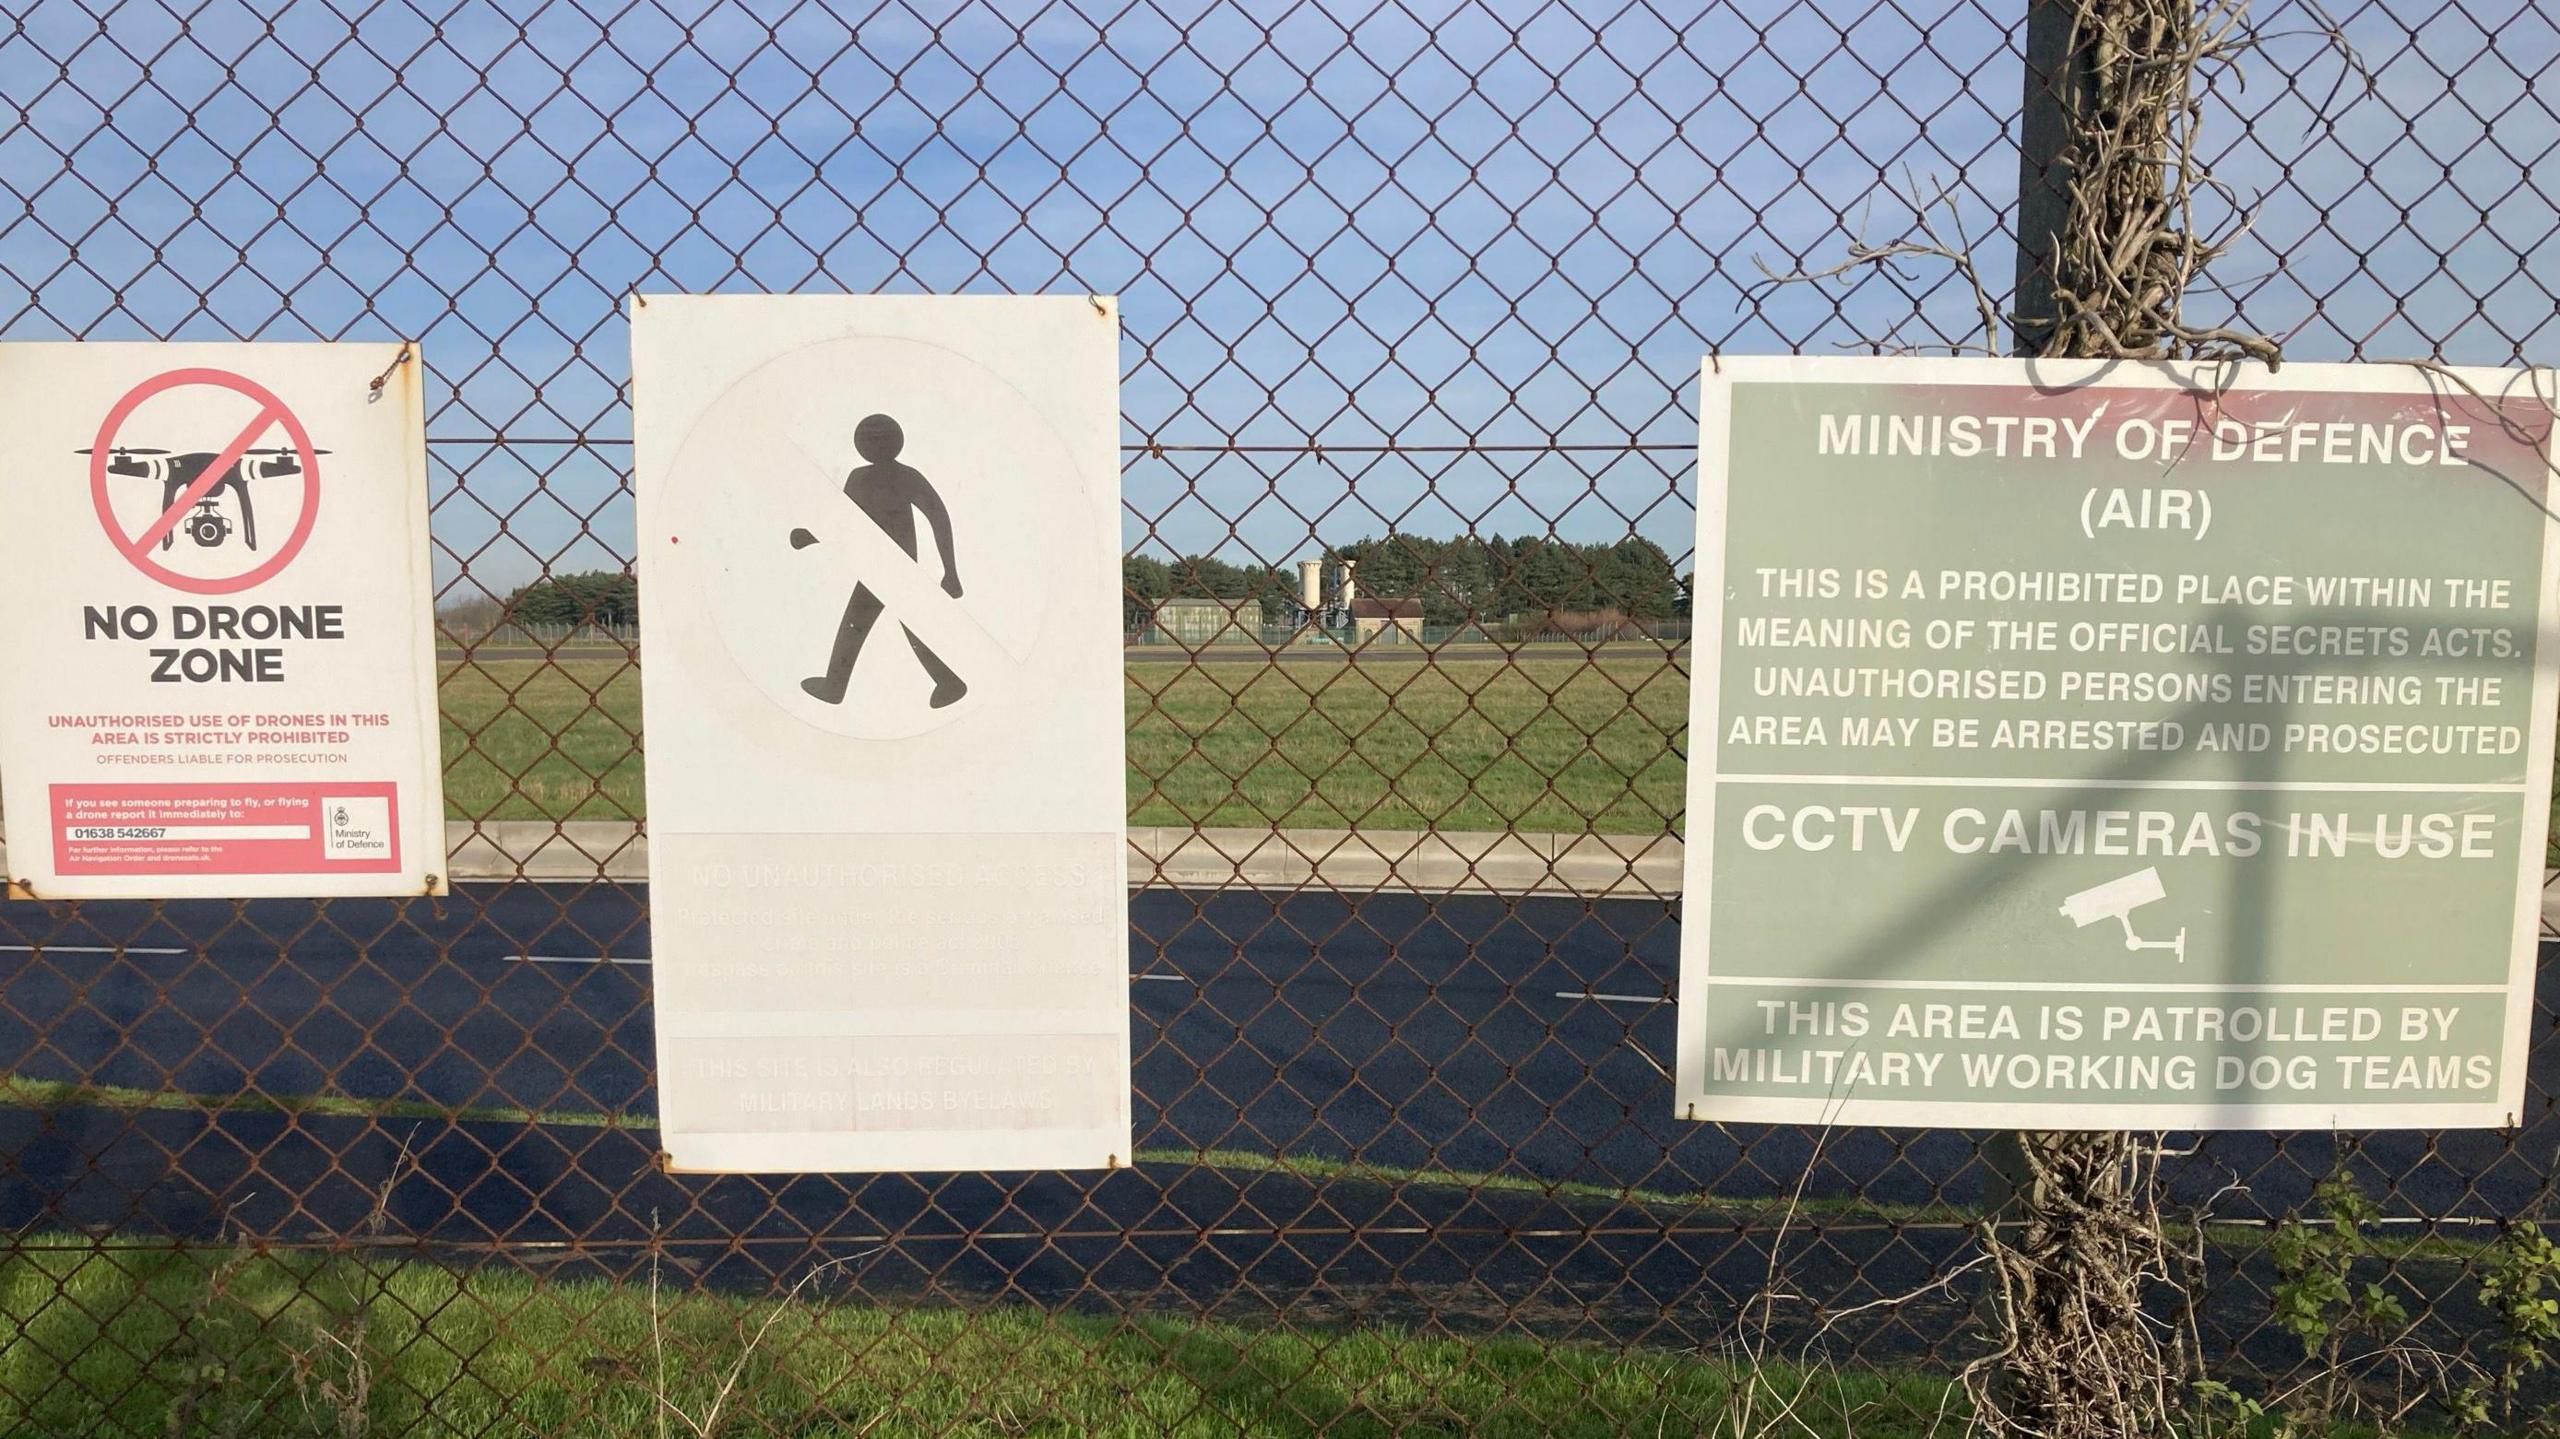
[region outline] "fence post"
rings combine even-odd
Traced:
[[[1984,1210],[1984,1240],[1996,1263],[1985,1301],[1996,1346],[1972,1385],[1989,1433],[2047,1439],[2120,1439],[2173,1432],[2184,1398],[2174,1355],[2141,1308],[2163,1244],[2151,1195],[2152,1165],[2133,1134],[2003,1132],[1985,1147],[1992,1178]],[[2091,204],[2115,200],[2075,191],[2082,143],[2093,140],[2103,119],[2094,51],[2100,37],[2120,37],[2148,24],[2157,43],[2193,24],[2193,0],[2028,0],[2025,35],[2013,341],[2020,356],[2089,355],[2086,325],[2063,330],[2059,290],[2087,297],[2098,288],[2078,272],[2069,235]]]
[[[2091,88],[2087,55],[2074,53],[2075,0],[2028,0],[2024,47],[2024,79],[2019,142],[2020,158],[2013,326],[2016,351],[2021,356],[2041,356],[2055,326],[2055,286],[2061,238],[2070,206],[2068,176],[2073,164],[2069,139],[2071,101]]]

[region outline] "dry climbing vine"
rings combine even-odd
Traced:
[[[2247,234],[2251,208],[2212,175],[2197,146],[2205,101],[2220,87],[2240,84],[2239,58],[2277,36],[2252,25],[2248,0],[2030,0],[2028,119],[2022,138],[2019,288],[2008,322],[2016,352],[2032,357],[2282,363],[2281,339],[2232,325],[2198,326],[2184,312],[2210,267]],[[2125,1439],[2182,1432],[2189,1412],[2195,1347],[2165,1315],[2192,1312],[2183,1295],[2196,1265],[2167,1245],[2157,1191],[2158,1138],[2110,1131],[2014,1135],[2003,1168],[2007,1192],[1979,1229],[1990,1276],[1983,1309],[1992,1344],[1965,1376],[1983,1432],[2040,1439]],[[1772,284],[1815,282],[1874,267],[1898,274],[1912,261],[1944,262],[1971,286],[1984,336],[1949,348],[1996,351],[2002,338],[1950,185],[1931,192],[1907,175],[1913,228],[1899,240],[1854,243],[1844,263],[1822,271],[1766,272]],[[2314,0],[2295,0],[2312,24],[2285,33],[2315,37],[2343,58],[2339,84],[2362,71]],[[1908,349],[1898,329],[1872,339],[1880,348]],[[2200,207],[2230,217],[2207,234]]]
[[[2062,72],[2053,77],[2053,97],[2062,110],[2063,147],[2048,177],[2062,191],[2064,210],[2041,255],[2051,283],[2050,315],[2030,318],[2022,327],[2031,353],[2048,357],[2254,359],[2274,366],[2282,360],[2279,340],[2232,326],[2199,327],[2184,319],[2184,300],[2210,264],[2227,253],[2248,229],[2247,213],[2205,167],[2196,150],[2202,100],[2218,84],[2238,84],[2237,57],[2260,40],[2248,26],[2245,0],[2074,0],[2066,5],[2070,28]],[[2236,217],[2220,234],[2199,234],[2197,199],[2206,193],[2224,200]]]

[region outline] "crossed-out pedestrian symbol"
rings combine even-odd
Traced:
[[[690,635],[697,619],[713,627],[739,679],[800,727],[853,739],[903,740],[1012,713],[1025,676],[1044,664],[1043,639],[1055,607],[1057,558],[1081,540],[1075,461],[1035,405],[985,369],[939,346],[867,339],[824,341],[787,350],[725,385],[684,430],[665,504],[643,508],[669,573],[699,580],[675,628]]]
[[[926,709],[949,709],[969,695],[976,678],[1020,662],[965,607],[960,555],[965,549],[941,492],[912,462],[906,430],[888,415],[867,415],[851,439],[860,462],[847,474],[791,437],[791,450],[853,505],[851,512],[810,512],[781,539],[806,562],[825,567],[798,588],[846,598],[780,624],[795,625],[787,652],[800,657],[799,692],[825,707],[840,709],[869,689],[905,689],[890,663],[915,663],[933,683]],[[884,616],[895,621],[906,641],[905,655],[884,655],[869,639]]]
[[[843,491],[885,538],[903,550],[909,565],[888,567],[902,575],[920,560],[915,521],[921,514],[931,532],[940,572],[939,590],[953,601],[964,594],[955,557],[955,539],[947,507],[929,480],[915,468],[898,461],[906,440],[899,424],[886,414],[871,414],[856,426],[855,448],[864,462],[846,478]],[[836,629],[823,673],[801,681],[804,692],[826,705],[842,704],[871,630],[888,606],[872,586],[876,575],[868,573],[856,582]],[[969,686],[902,615],[901,631],[935,686],[928,703],[938,711],[964,698]],[[788,540],[794,550],[804,550],[818,543],[818,536],[806,527],[792,529]],[[896,593],[913,588],[904,578],[880,582]]]

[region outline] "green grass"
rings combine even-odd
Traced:
[[[38,1110],[85,1108],[223,1113],[267,1113],[463,1123],[486,1122],[655,1131],[658,1121],[648,1114],[619,1115],[576,1109],[531,1111],[505,1106],[451,1106],[424,1101],[363,1098],[334,1094],[276,1096],[258,1092],[224,1093],[144,1090],[136,1087],[45,1080],[17,1074],[0,1074],[0,1106]],[[1326,1156],[1274,1155],[1231,1149],[1141,1149],[1133,1153],[1135,1163],[1286,1175],[1313,1181],[1437,1187],[1533,1195],[1568,1203],[1626,1204],[1693,1211],[1706,1207],[1742,1223],[1772,1222],[1789,1204],[1782,1200],[1736,1202],[1703,1193],[1549,1180],[1495,1172],[1380,1165]],[[1864,1201],[1807,1197],[1793,1206],[1802,1214],[1893,1223],[1964,1223],[1972,1213],[1953,1206],[1880,1205]]]
[[[510,1269],[459,1270],[387,1255],[264,1255],[70,1239],[33,1240],[0,1265],[0,1323],[17,1337],[0,1355],[0,1428],[12,1433],[353,1433],[329,1395],[363,1389],[362,1429],[372,1434],[622,1436],[658,1433],[661,1397],[698,1422],[736,1369],[718,1433],[833,1435],[1592,1435],[1696,1433],[1743,1415],[1733,1363],[1688,1354],[1413,1332],[1393,1327],[1261,1329],[1158,1317],[1107,1318],[1013,1307],[967,1310],[832,1300],[841,1276],[821,1273],[797,1297],[759,1300],[667,1287],[653,1306],[648,1284],[535,1277]],[[1962,1433],[1961,1400],[1945,1379],[1909,1373],[1815,1370],[1761,1364],[1751,1402],[1775,1435],[1901,1439]],[[1791,1402],[1803,1428],[1773,1420]],[[672,1433],[694,1432],[670,1413]]]
[[[1686,722],[1687,679],[1658,656],[1650,660],[1459,661],[1432,665],[1312,666],[1223,665],[1128,672],[1130,820],[1138,824],[1555,832],[1667,833],[1682,810],[1686,768],[1671,744]]]
[[[655,1295],[645,1269],[631,1282],[438,1265],[381,1248],[334,1253],[203,1248],[74,1236],[24,1236],[0,1260],[0,1426],[7,1433],[614,1436],[677,1434],[1112,1436],[1656,1435],[1709,1433],[1753,1439],[1954,1439],[1966,1433],[1967,1403],[1948,1377],[1910,1370],[1745,1360],[1735,1347],[1705,1353],[1435,1332],[1283,1314],[1279,1329],[1142,1314],[1107,1316],[1009,1306],[966,1309],[847,1298],[842,1270],[801,1268],[775,1281],[799,1287],[764,1299],[685,1288],[674,1259]],[[2265,1439],[2274,1426],[2214,1432]],[[2402,1439],[2431,1439],[2435,1430],[2396,1429]]]
[[[1687,678],[1658,657],[1618,660],[1454,661],[1440,664],[1133,666],[1126,677],[1130,822],[1143,825],[1669,833],[1682,809],[1685,768],[1671,743],[1686,720]],[[637,819],[643,811],[638,670],[620,660],[448,662],[442,687],[448,812],[464,819]]]
[[[717,1403],[740,1432],[839,1434],[1604,1434],[1700,1431],[1813,1439],[1963,1434],[1961,1394],[1944,1378],[1907,1370],[1738,1364],[1724,1351],[1702,1355],[1311,1322],[1283,1331],[1169,1318],[837,1302],[826,1271],[783,1274],[776,1290],[808,1276],[807,1287],[764,1299],[690,1291],[679,1256],[659,1298],[644,1283],[542,1279],[513,1268],[451,1269],[406,1255],[399,1240],[260,1252],[122,1238],[22,1236],[0,1252],[0,1433],[652,1433],[664,1401],[699,1420]],[[650,1117],[446,1106],[342,1097],[186,1094],[0,1076],[0,1104],[32,1108],[184,1109],[654,1128]],[[1710,1211],[1764,1227],[1790,1206],[1641,1189],[1215,1150],[1139,1150],[1139,1164],[1199,1166],[1336,1181],[1439,1185]],[[1838,1201],[1794,1205],[1808,1232],[1845,1222],[1963,1223],[1965,1211]],[[2216,1244],[2263,1242],[2258,1232],[2216,1233]]]
[[[1658,654],[1600,659],[1459,660],[1372,666],[1132,663],[1127,676],[1129,822],[1139,825],[1678,834],[1686,766],[1671,744],[1686,719],[1688,678]],[[459,819],[638,820],[643,810],[638,669],[619,658],[445,663],[442,693],[448,814]],[[2555,793],[2547,863],[2560,865],[2560,793]]]
[[[581,1127],[656,1129],[655,1120],[646,1116],[622,1117],[587,1111],[531,1111],[510,1107],[458,1107],[422,1101],[360,1098],[328,1094],[277,1096],[256,1092],[214,1094],[47,1080],[15,1074],[0,1074],[0,1107],[42,1110],[85,1108],[198,1112],[268,1113],[467,1122],[535,1123]]]
[[[1532,1195],[1566,1203],[1621,1205],[1678,1210],[1689,1216],[1727,1219],[1740,1226],[1768,1228],[1784,1221],[1791,1212],[1801,1222],[1837,1227],[1840,1223],[1909,1226],[1965,1225],[1976,1219],[1975,1210],[1951,1204],[1914,1205],[1811,1195],[1739,1201],[1705,1192],[1619,1186],[1482,1171],[1381,1165],[1360,1161],[1300,1154],[1271,1155],[1221,1148],[1192,1150],[1141,1148],[1134,1152],[1137,1162],[1288,1175],[1313,1181],[1381,1184],[1396,1187],[1429,1186]]]
[[[1225,1148],[1139,1148],[1132,1156],[1136,1164],[1290,1176],[1315,1183],[1366,1183],[1398,1188],[1422,1187],[1530,1195],[1569,1205],[1631,1206],[1677,1211],[1687,1219],[1723,1219],[1742,1227],[1770,1228],[1784,1221],[1835,1230],[1844,1225],[1958,1227],[1976,1222],[1979,1212],[1963,1205],[1889,1203],[1854,1197],[1807,1195],[1741,1200],[1704,1192],[1602,1184],[1487,1171],[1391,1165],[1306,1153],[1272,1154]],[[365,1098],[334,1094],[284,1095],[143,1090],[135,1087],[48,1080],[0,1073],[0,1106],[38,1110],[83,1108],[221,1113],[293,1114],[456,1123],[506,1123],[655,1132],[655,1116],[566,1109],[532,1111],[508,1106],[454,1106],[425,1101]],[[2369,1235],[2376,1255],[2394,1262],[2470,1262],[2492,1240],[2453,1233],[2411,1233],[2389,1226]],[[2264,1226],[2221,1222],[2209,1230],[2214,1248],[2233,1251],[2261,1249],[2270,1237]],[[2172,1224],[2172,1238],[2183,1243],[2194,1232],[2188,1225]]]
[[[448,816],[462,819],[637,820],[643,811],[638,670],[622,660],[565,662],[519,661],[444,664],[440,693]]]

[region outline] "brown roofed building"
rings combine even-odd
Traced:
[[[1420,642],[1422,636],[1423,608],[1420,599],[1383,599],[1363,597],[1354,600],[1350,606],[1352,626],[1356,642],[1366,642],[1376,639],[1384,643]]]

